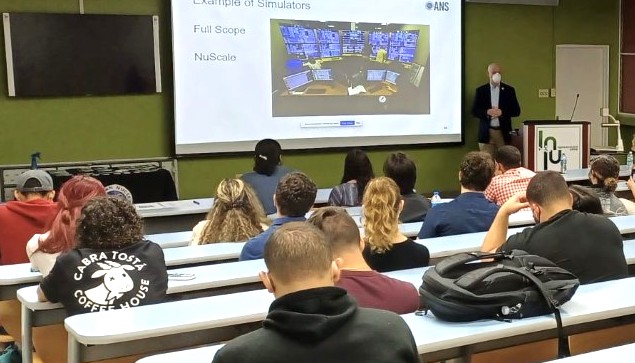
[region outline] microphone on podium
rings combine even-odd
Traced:
[[[575,103],[572,111],[571,116],[569,120],[572,121],[573,121],[573,117],[577,108],[577,106],[580,95],[578,92],[576,95]]]

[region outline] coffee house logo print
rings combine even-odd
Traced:
[[[73,293],[79,304],[91,311],[99,311],[138,306],[146,297],[149,287],[149,280],[134,278],[147,266],[135,256],[116,251],[111,251],[92,254],[81,260],[81,265],[77,267],[77,271],[74,275],[74,281],[81,281],[87,278],[85,274],[91,273],[89,283],[92,287],[84,290],[79,288]]]

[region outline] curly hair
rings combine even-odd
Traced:
[[[283,177],[278,184],[275,195],[277,207],[282,215],[290,217],[297,217],[304,216],[310,210],[314,203],[317,193],[317,188],[315,184],[306,174],[298,172],[292,172]]]
[[[75,239],[76,223],[83,207],[89,200],[106,195],[105,189],[102,183],[98,180],[89,176],[77,175],[65,182],[61,187],[58,199],[58,211],[51,223],[49,228],[50,232],[49,237],[40,242],[37,250],[50,254],[67,251],[73,248],[76,243]]]
[[[392,237],[399,233],[398,221],[400,204],[402,200],[399,188],[395,182],[390,178],[386,177],[379,177],[370,181],[366,188],[363,199],[364,235],[365,242],[370,246],[371,251],[378,253],[382,253],[388,251],[392,246]]]
[[[477,191],[485,191],[494,175],[495,167],[493,160],[489,153],[474,151],[466,154],[460,165],[460,182],[462,186],[470,190]]]
[[[224,179],[218,184],[214,205],[207,215],[207,222],[201,234],[200,244],[207,244],[221,242],[243,242],[257,235],[263,231],[261,223],[267,220],[263,208],[254,191],[250,186],[239,179]]]
[[[144,240],[142,220],[131,203],[126,200],[114,197],[100,197],[91,200],[85,205],[78,220],[77,225],[76,235],[79,248],[88,248],[100,250],[114,250],[129,246]]]
[[[607,193],[612,193],[616,190],[618,183],[620,168],[619,163],[615,157],[608,155],[600,155],[591,162],[590,170],[590,174],[596,177],[603,191]]]

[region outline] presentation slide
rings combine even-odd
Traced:
[[[293,149],[461,142],[462,54],[461,1],[387,0],[369,2],[365,0],[300,0],[296,1],[238,0],[172,0],[172,22],[174,59],[175,141],[177,155],[251,151],[258,139],[277,138],[285,149]]]

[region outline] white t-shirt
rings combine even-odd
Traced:
[[[32,267],[40,271],[43,276],[47,276],[55,263],[56,260],[60,253],[55,253],[51,254],[42,252],[38,250],[40,241],[45,241],[48,237],[50,232],[47,232],[43,234],[34,234],[31,238],[27,243],[26,248],[26,252],[29,259],[31,263]]]

